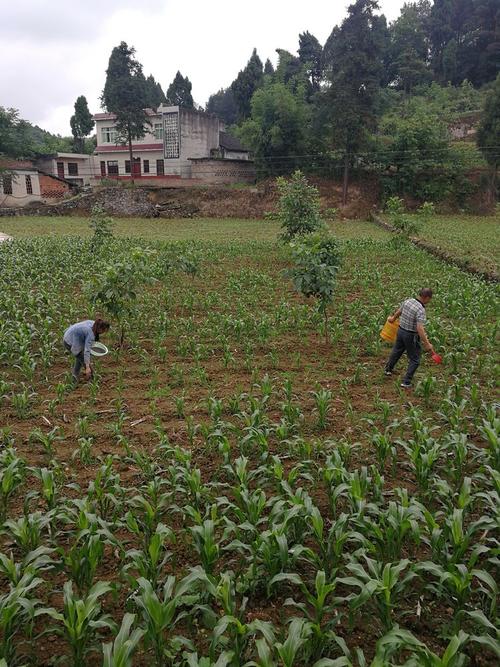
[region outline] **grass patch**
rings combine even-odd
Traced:
[[[265,241],[275,241],[280,233],[279,222],[253,219],[163,219],[117,218],[115,221],[114,234],[119,237],[139,237],[150,240],[180,241],[185,240],[240,241],[256,240]],[[89,237],[92,233],[88,226],[88,219],[77,217],[41,217],[21,216],[13,218],[6,218],[0,221],[0,231],[16,238],[23,238],[45,236],[64,236],[73,235]],[[360,238],[381,239],[388,238],[388,233],[369,222],[361,221],[334,221],[329,223],[330,230],[341,239],[353,239]]]

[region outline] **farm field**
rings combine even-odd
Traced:
[[[275,241],[279,234],[279,223],[265,220],[231,219],[145,219],[124,218],[115,220],[114,234],[119,237],[138,237],[154,240],[178,241],[203,239],[213,241],[244,241],[248,240]],[[73,235],[88,237],[92,234],[87,218],[73,217],[47,217],[17,216],[13,218],[0,219],[0,231],[17,238],[26,238],[42,236],[62,236]],[[367,221],[336,221],[328,224],[333,233],[340,238],[366,238],[379,239],[388,238],[388,232]]]
[[[21,238],[0,246],[0,520],[0,654],[8,665],[52,665],[64,658],[69,665],[276,666],[283,667],[497,665],[499,653],[497,596],[500,459],[500,420],[496,411],[498,288],[450,267],[367,223],[336,223],[332,229],[342,240],[343,261],[325,340],[323,320],[310,302],[298,295],[283,272],[291,261],[287,250],[276,243],[277,223],[250,221],[154,221],[140,222],[144,238],[113,238],[96,249],[89,238],[44,236],[55,221],[25,219],[34,238]],[[151,282],[140,290],[137,308],[125,327],[125,345],[120,349],[117,325],[103,338],[111,353],[97,363],[93,381],[72,387],[60,337],[68,324],[91,315],[88,286],[103,263],[127,260],[136,247],[148,251]],[[421,286],[431,286],[436,294],[429,307],[429,337],[445,360],[441,367],[424,358],[414,392],[403,392],[399,376],[386,378],[382,370],[389,351],[378,335],[388,313]],[[58,221],[72,234],[86,234],[84,219]],[[126,638],[135,651],[130,663],[117,661]],[[1,221],[1,230],[16,236],[21,219]],[[130,236],[135,221],[118,221],[116,235]],[[171,241],[157,240],[158,224],[165,225]]]
[[[435,245],[461,260],[467,262],[472,268],[491,273],[499,274],[500,260],[500,215],[491,216],[472,216],[468,215],[448,216],[435,216],[430,220],[423,222],[417,236]]]

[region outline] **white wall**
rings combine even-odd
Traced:
[[[3,190],[3,178],[0,174],[0,206],[7,206],[11,207],[20,206],[24,206],[32,202],[40,201],[41,199],[39,179],[37,171],[18,169],[10,172],[12,176],[12,195],[6,195]],[[31,177],[31,181],[33,193],[27,195],[26,180],[26,176]]]

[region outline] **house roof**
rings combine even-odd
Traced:
[[[116,115],[114,113],[105,112],[101,113],[97,113],[93,115],[93,120],[112,120],[116,119]],[[156,116],[160,115],[158,112],[150,108],[143,109],[147,116]]]
[[[226,132],[219,132],[219,143],[222,148],[229,150],[243,152],[248,152],[248,149],[243,146],[239,140],[239,139],[231,135]]]
[[[36,171],[33,164],[31,160],[17,160],[12,158],[4,157],[0,157],[0,168],[12,170],[31,170]]]

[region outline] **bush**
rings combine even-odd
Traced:
[[[289,181],[282,177],[277,178],[277,184],[280,195],[278,206],[278,216],[283,231],[281,238],[288,242],[295,237],[311,233],[319,230],[325,226],[320,216],[320,209],[319,194],[317,188],[308,184],[307,180],[301,171],[296,170]]]
[[[389,215],[390,222],[399,235],[407,238],[418,231],[418,224],[407,215],[405,213],[405,206],[403,201],[400,197],[393,196],[388,199],[386,203],[386,210]]]
[[[325,322],[325,336],[328,341],[328,306],[332,302],[337,273],[341,265],[341,255],[338,243],[332,236],[325,234],[310,234],[290,244],[294,261],[294,267],[287,272],[297,290],[307,297],[312,297],[317,300],[319,312],[323,315]]]
[[[106,241],[113,237],[113,231],[114,223],[113,218],[107,216],[101,205],[94,205],[91,211],[91,217],[89,226],[94,232],[91,243],[93,249],[99,248]]]
[[[434,203],[425,201],[422,205],[417,211],[419,218],[425,222],[429,221],[436,213]]]

